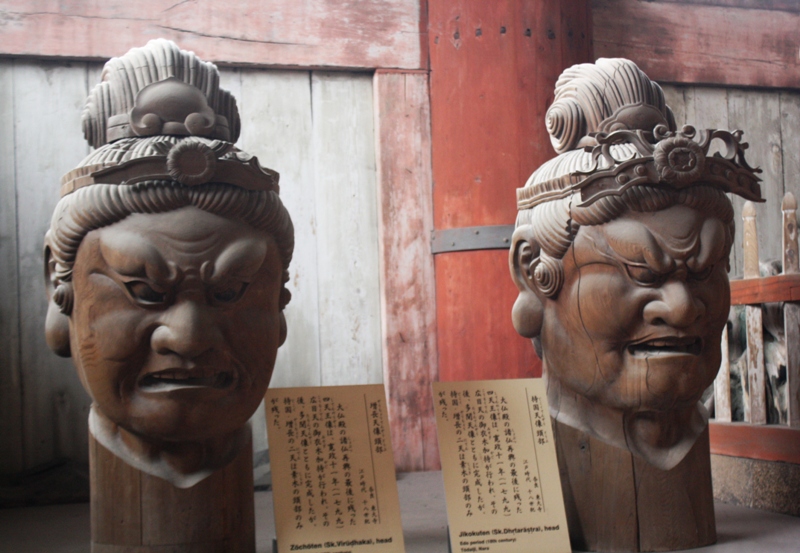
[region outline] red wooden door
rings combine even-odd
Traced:
[[[518,293],[509,275],[507,249],[488,249],[476,240],[496,229],[482,229],[491,225],[513,225],[516,217],[515,189],[522,186],[534,169],[555,154],[544,126],[545,113],[552,101],[555,81],[563,69],[576,63],[591,61],[590,0],[428,0],[434,215],[435,236],[447,247],[456,236],[473,250],[435,253],[439,377],[442,381],[540,376],[542,367],[529,340],[517,335],[511,323],[511,308]]]

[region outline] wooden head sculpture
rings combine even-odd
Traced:
[[[557,82],[554,102],[547,114],[546,124],[558,156],[541,166],[517,192],[519,213],[510,254],[510,270],[520,293],[511,314],[518,333],[532,339],[542,360],[553,418],[639,456],[665,471],[680,462],[707,424],[708,413],[698,399],[714,379],[720,364],[720,337],[729,312],[728,259],[734,233],[733,209],[726,192],[760,201],[759,180],[745,161],[741,133],[717,130],[697,131],[688,125],[679,131],[660,87],[626,59],[600,59],[594,64],[577,65],[565,71]],[[723,146],[723,153],[709,154],[714,142]]]
[[[89,429],[97,441],[132,466],[183,487],[190,487],[233,459],[248,440],[247,422],[263,397],[272,373],[277,350],[287,336],[283,310],[291,296],[284,286],[293,249],[293,224],[278,195],[278,174],[259,165],[256,159],[234,147],[240,125],[236,102],[227,91],[220,89],[216,67],[162,39],[107,62],[100,82],[89,95],[83,115],[84,136],[96,149],[62,180],[61,196],[45,239],[45,256],[49,301],[46,330],[48,345],[61,356],[72,356],[83,385],[93,399]]]

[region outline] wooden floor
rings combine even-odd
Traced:
[[[89,553],[89,504],[72,504],[34,508],[0,510],[0,553]],[[800,541],[800,518],[716,503],[716,513],[719,542],[714,546],[692,550],[696,552],[733,553],[750,553],[757,552],[784,553],[797,552]],[[400,474],[398,482],[404,527],[406,551],[410,553],[443,553],[447,552],[446,519],[443,486],[440,472]],[[271,492],[256,492],[257,553],[270,553],[274,534],[274,523]]]

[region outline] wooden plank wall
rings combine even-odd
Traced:
[[[95,64],[34,62],[1,60],[0,73],[11,87],[3,90],[9,96],[2,104],[1,120],[9,142],[3,141],[2,159],[4,200],[1,206],[4,275],[0,319],[10,332],[0,335],[4,358],[0,370],[4,385],[0,389],[0,403],[3,407],[2,436],[0,451],[4,471],[12,472],[44,464],[60,457],[86,459],[88,454],[86,423],[89,402],[69,361],[55,356],[46,346],[43,332],[46,307],[42,259],[43,237],[57,200],[61,174],[78,163],[90,150],[81,137],[80,111],[87,92],[89,79],[98,76]]]
[[[223,69],[222,81],[238,98],[244,126],[239,145],[259,157],[262,164],[280,172],[282,197],[295,222],[297,245],[291,271],[292,301],[287,308],[288,339],[279,352],[273,383],[278,386],[378,383],[383,381],[380,317],[376,167],[373,123],[372,80],[371,74]],[[0,126],[5,134],[0,141],[0,269],[2,276],[0,301],[0,473],[11,473],[43,465],[61,456],[86,461],[88,453],[86,422],[89,403],[69,360],[56,357],[44,343],[45,300],[41,254],[43,237],[57,199],[60,177],[90,151],[81,135],[80,112],[89,87],[99,80],[100,64],[0,60],[0,83],[9,83],[0,96]],[[255,445],[266,444],[264,437],[257,436]],[[264,427],[257,417],[256,430]]]
[[[239,146],[258,157],[262,164],[281,173],[281,196],[295,222],[296,244],[289,287],[294,296],[286,311],[289,334],[279,353],[272,385],[280,387],[378,383],[383,382],[381,357],[376,167],[373,122],[372,77],[368,74],[242,70],[223,70],[223,85],[237,93],[244,126]]]
[[[419,0],[361,0],[357,2],[342,2],[338,0],[308,0],[301,2],[282,0],[244,0],[231,4],[220,1],[183,2],[171,0],[142,0],[135,2],[88,0],[77,2],[58,2],[54,0],[0,0],[0,53],[39,57],[59,56],[88,59],[106,59],[158,37],[174,40],[185,49],[195,51],[203,60],[277,67],[400,68],[419,68],[427,59],[424,36],[419,27]]]
[[[724,88],[678,85],[664,85],[668,105],[672,106],[678,125],[691,124],[697,128],[744,129],[744,139],[750,146],[746,153],[746,158],[750,164],[762,168],[762,193],[767,201],[763,204],[756,204],[759,227],[758,246],[762,260],[781,259],[782,220],[775,216],[785,193],[791,191],[797,196],[800,190],[800,91],[758,91],[731,87]],[[732,199],[735,209],[736,235],[731,258],[731,278],[741,278],[743,274],[742,247],[742,215],[743,199],[733,195]]]
[[[0,474],[17,473],[23,467],[22,428],[22,396],[19,331],[19,315],[17,233],[17,210],[16,191],[13,185],[15,175],[14,152],[15,148],[14,135],[13,104],[14,63],[2,63],[0,67],[0,133],[0,341],[0,438]]]
[[[625,57],[634,61],[653,79],[662,82],[796,88],[800,87],[800,12],[797,2],[780,0],[592,0],[595,56],[600,57]]]

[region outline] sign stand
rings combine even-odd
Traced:
[[[462,382],[439,382],[433,384],[439,442],[449,523],[449,548],[456,553],[484,552],[489,553],[571,553],[554,440],[543,381],[538,379]]]
[[[321,553],[404,553],[404,544],[384,385],[351,386],[269,389],[266,395],[266,413],[273,479],[273,496],[277,538],[272,551],[313,551]]]

